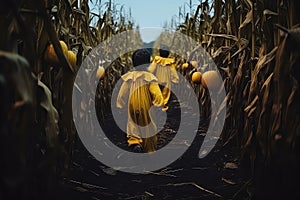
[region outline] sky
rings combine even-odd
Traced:
[[[129,12],[129,8],[131,8],[131,13],[135,23],[135,25],[139,25],[141,32],[141,36],[144,41],[147,42],[154,40],[158,36],[164,25],[166,21],[170,23],[171,20],[174,15],[178,15],[180,6],[184,6],[185,2],[189,2],[189,0],[112,0],[116,4],[123,5],[127,13]],[[198,1],[192,0],[192,3],[198,3]],[[186,5],[186,11],[189,11],[188,5]],[[102,3],[108,1],[105,0],[100,2]]]

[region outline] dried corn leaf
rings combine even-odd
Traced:
[[[222,181],[223,181],[228,184],[233,185],[235,185],[237,183],[229,179],[223,178],[222,177]]]
[[[48,145],[51,147],[57,147],[59,129],[58,126],[58,113],[52,103],[52,96],[51,92],[47,86],[39,80],[38,81],[38,85],[41,89],[42,91],[40,99],[41,98],[40,106],[45,110],[47,114],[46,125],[45,129]]]
[[[250,111],[254,108],[256,107],[256,103],[257,103],[259,98],[257,94],[254,99],[253,98],[252,102],[243,110],[248,113],[248,117],[251,115],[249,111]]]

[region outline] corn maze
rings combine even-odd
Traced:
[[[133,69],[132,60],[132,51],[120,55],[119,52],[131,45],[142,48],[144,44],[139,27],[129,12],[121,5],[111,1],[77,0],[0,0],[0,6],[0,103],[0,174],[0,199],[190,199],[300,199],[298,186],[300,161],[299,157],[300,109],[299,83],[300,79],[300,26],[299,1],[289,0],[201,0],[193,5],[189,1],[189,12],[181,7],[151,47],[152,59],[158,54],[162,42],[171,47],[170,57],[174,58],[176,69],[189,83],[197,98],[200,110],[201,117],[195,140],[190,147],[176,162],[160,170],[143,174],[128,174],[106,166],[98,161],[86,150],[79,137],[73,120],[75,116],[90,123],[91,115],[90,106],[95,104],[98,119],[107,133],[107,138],[123,149],[127,150],[125,133],[121,134],[112,118],[110,105],[114,88],[122,76]],[[209,123],[218,123],[220,112],[225,109],[226,115],[225,124],[221,135],[214,149],[203,160],[197,157],[200,144],[206,134]],[[158,135],[158,149],[161,149],[175,137],[180,115],[180,107],[174,94],[172,95],[165,128]],[[226,98],[221,102],[215,114],[211,114],[211,107],[216,104],[210,97],[207,84],[219,91],[221,84],[226,92]],[[93,49],[114,36],[124,32],[129,33],[121,44],[114,44],[115,48],[104,47],[97,53]],[[84,92],[88,93],[88,98],[77,98],[80,112],[72,112],[72,95],[80,95]],[[187,47],[188,41],[179,40],[176,33],[182,34],[197,42],[198,47],[190,51]],[[77,74],[83,62],[88,64],[81,82],[74,83]],[[97,76],[97,91],[91,91],[91,85]],[[217,82],[218,72],[222,76],[223,84]],[[208,53],[209,59],[200,52],[200,47]],[[187,90],[181,90],[182,95],[191,96]],[[217,72],[211,66],[212,61],[217,65]],[[114,60],[108,59],[112,54],[118,57]],[[172,49],[176,49],[178,53],[172,53]]]

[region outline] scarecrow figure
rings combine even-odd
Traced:
[[[176,69],[175,62],[173,58],[169,58],[169,56],[170,50],[168,46],[162,45],[159,51],[160,55],[161,56],[155,56],[151,64],[148,69],[149,72],[154,74],[157,78],[162,92],[163,98],[163,108],[162,110],[164,111],[168,110],[168,103],[170,98],[171,92],[171,84],[174,83],[178,83],[179,79]]]
[[[140,49],[135,51],[132,56],[133,64],[136,70],[127,73],[122,76],[123,82],[120,89],[117,99],[117,104],[116,102],[118,108],[124,108],[126,105],[128,109],[127,134],[127,141],[130,148],[135,152],[152,152],[156,150],[157,140],[156,133],[157,129],[153,116],[152,110],[150,110],[152,105],[158,107],[163,105],[163,98],[158,84],[157,79],[154,75],[146,71],[149,65],[150,61],[150,53],[144,49]]]

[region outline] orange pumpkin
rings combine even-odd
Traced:
[[[202,76],[201,72],[194,72],[192,75],[192,82],[195,83],[201,83]]]
[[[59,60],[54,49],[53,44],[49,44],[47,48],[44,55],[46,61],[50,63],[53,63],[58,64],[59,62]],[[68,47],[64,41],[60,41],[60,43],[62,50],[65,55],[67,55],[68,49]]]
[[[187,63],[183,63],[181,67],[182,70],[184,70],[188,68],[189,64]]]
[[[67,52],[67,58],[72,67],[75,67],[76,65],[76,56],[74,52],[70,50],[68,51]]]

